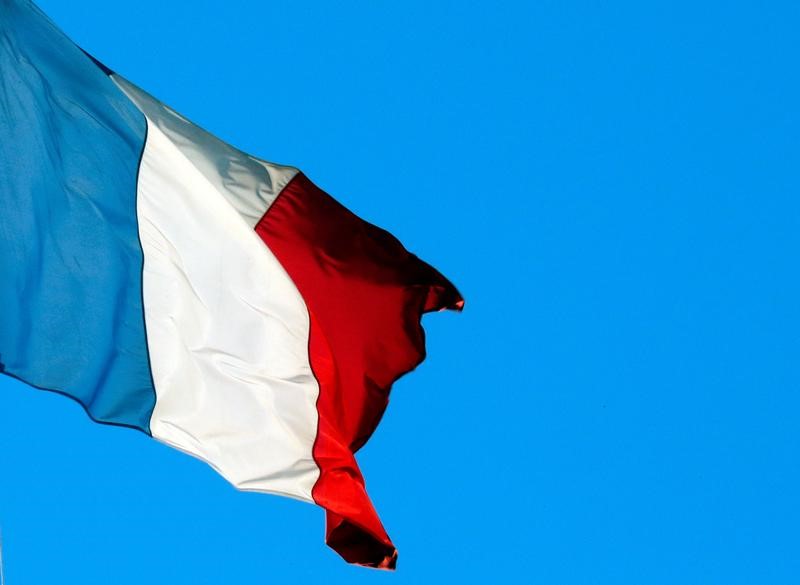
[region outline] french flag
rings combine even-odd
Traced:
[[[279,494],[318,504],[326,510],[326,542],[350,563],[393,569],[397,554],[370,501],[354,454],[372,435],[386,407],[392,382],[423,361],[425,349],[420,319],[424,312],[462,308],[463,300],[452,284],[436,270],[407,251],[392,235],[354,216],[296,169],[255,158],[224,143],[81,51],[28,0],[0,0],[0,307],[0,371],[36,387],[73,397],[97,422],[134,428],[204,461],[240,490]]]

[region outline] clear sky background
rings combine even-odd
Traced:
[[[310,505],[272,496],[238,493],[203,464],[132,431],[93,424],[75,402],[0,379],[0,507],[8,585],[63,583],[196,585],[273,583],[382,584],[482,583],[656,585],[797,583],[800,567],[800,333],[800,202],[800,98],[797,2],[492,2],[419,0],[356,2],[241,0],[39,0],[39,4],[73,39],[105,63],[219,136],[262,158],[295,165],[359,215],[388,229],[453,280],[468,300],[465,313],[426,316],[429,359],[396,385],[385,420],[359,458],[372,496],[400,552],[397,574],[348,566],[323,544],[323,512]]]

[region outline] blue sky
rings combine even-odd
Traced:
[[[203,464],[132,431],[95,425],[70,400],[0,379],[0,511],[8,585],[39,583],[200,583],[417,583],[676,584],[794,583],[800,571],[798,305],[800,83],[797,78],[799,4],[787,2],[475,2],[467,1],[327,2],[39,0],[39,4],[74,40],[113,68],[219,136],[257,156],[295,165],[361,216],[390,230],[454,281],[468,300],[465,313],[426,316],[429,359],[396,386],[386,418],[359,458],[372,496],[400,552],[397,574],[349,567],[323,545],[323,511],[283,498],[237,493]]]

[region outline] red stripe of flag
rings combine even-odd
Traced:
[[[300,173],[285,188],[255,228],[258,234],[279,260],[305,300],[310,316],[309,360],[320,387],[318,402],[319,426],[313,454],[321,472],[312,494],[315,501],[327,511],[326,542],[348,562],[393,570],[398,555],[369,500],[354,454],[369,439],[384,413],[393,381],[417,366],[425,358],[424,333],[419,320],[424,312],[446,309],[462,310],[464,301],[453,285],[436,270],[410,253],[391,234],[360,219],[321,190]]]

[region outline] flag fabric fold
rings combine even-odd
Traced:
[[[135,428],[208,463],[238,489],[283,495],[318,504],[326,510],[326,542],[348,562],[393,569],[398,554],[370,501],[354,455],[373,433],[386,407],[393,382],[425,359],[425,342],[420,320],[424,312],[464,307],[458,291],[439,272],[410,253],[393,236],[353,215],[296,169],[255,158],[224,143],[84,53],[27,0],[0,0],[0,268],[0,304],[17,308],[0,319],[0,370],[39,388],[60,392],[80,402],[95,421]]]

